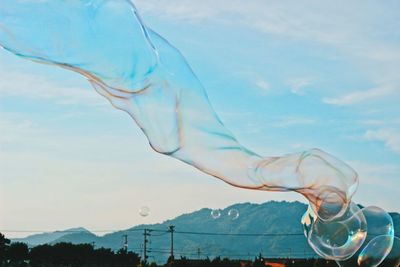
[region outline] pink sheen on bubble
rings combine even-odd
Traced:
[[[358,175],[349,165],[322,150],[316,149],[274,157],[261,156],[241,145],[228,129],[223,124],[211,106],[206,91],[180,52],[161,36],[143,24],[132,2],[127,0],[73,0],[69,1],[53,0],[30,1],[22,0],[0,0],[0,45],[5,49],[21,57],[41,63],[53,65],[76,72],[86,77],[96,91],[107,99],[116,108],[126,112],[136,123],[147,137],[150,145],[155,151],[172,157],[191,165],[201,171],[224,181],[233,186],[248,189],[268,191],[294,191],[304,196],[311,205],[302,220],[309,244],[322,257],[339,260],[349,260],[362,246],[369,228],[364,211],[351,202],[358,185]],[[359,257],[362,264],[369,262],[373,246],[380,246],[380,258],[384,258],[390,246],[382,237],[365,247]],[[237,219],[240,215],[232,210],[231,219]],[[378,211],[384,222],[387,215]]]

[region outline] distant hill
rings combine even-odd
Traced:
[[[31,246],[41,245],[42,244],[51,243],[67,235],[71,235],[71,233],[77,233],[81,234],[90,233],[89,231],[84,228],[80,227],[78,228],[73,228],[65,230],[46,233],[35,234],[24,238],[18,238],[12,239],[12,242],[23,242]]]
[[[156,229],[150,234],[148,246],[149,250],[150,260],[165,261],[169,254],[170,234],[164,231],[171,225],[175,225],[174,248],[176,257],[185,256],[193,258],[204,257],[226,256],[232,258],[252,258],[260,253],[264,256],[271,257],[293,257],[316,256],[307,243],[300,222],[301,217],[308,207],[304,204],[299,202],[277,202],[273,201],[262,204],[254,204],[246,203],[233,205],[221,211],[221,217],[215,220],[211,216],[211,210],[206,208],[187,214],[182,215],[159,224],[143,225],[136,226],[126,230],[116,232],[99,237],[83,228],[77,231],[56,232],[52,234],[47,234],[30,236],[19,241],[28,243],[32,245],[40,243],[56,243],[60,242],[83,243],[90,243],[95,242],[96,247],[105,247],[119,250],[123,244],[123,235],[128,235],[129,249],[141,254],[143,250],[143,228]],[[395,223],[396,234],[400,229],[400,213],[391,213]],[[230,209],[237,209],[241,215],[235,220],[231,220],[227,214]],[[213,233],[238,234],[239,236],[195,234],[199,233]],[[244,232],[251,235],[241,236]],[[261,233],[266,235],[257,235]]]

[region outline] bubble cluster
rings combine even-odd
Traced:
[[[320,218],[309,208],[302,218],[302,222],[305,235],[310,245],[317,254],[327,259],[331,259],[336,260],[339,266],[344,267],[356,266],[373,267],[377,266],[383,262],[392,249],[395,238],[393,221],[390,215],[381,208],[373,206],[363,208],[351,202],[346,212],[342,216],[330,221],[325,221]]]
[[[107,99],[116,108],[128,113],[147,137],[152,148],[157,152],[173,157],[225,182],[235,187],[267,191],[294,191],[304,196],[310,202],[310,207],[302,219],[307,239],[312,248],[322,257],[336,260],[343,267],[355,257],[357,266],[377,266],[389,253],[395,240],[387,213],[377,208],[361,208],[350,201],[358,186],[358,175],[352,168],[342,161],[323,151],[316,149],[275,157],[263,157],[242,146],[225,126],[213,110],[203,87],[179,51],[163,38],[143,24],[132,2],[128,0],[76,0],[72,1],[52,0],[31,1],[21,0],[1,0],[0,19],[0,46],[21,57],[41,63],[53,65],[76,72],[86,77],[96,91]],[[233,221],[239,217],[239,212],[232,209],[228,215]],[[138,212],[142,216],[148,216],[149,211]],[[377,230],[377,237],[371,229]]]
[[[302,222],[305,234],[310,245],[319,255],[327,259],[342,260],[350,258],[361,246],[365,240],[366,236],[367,227],[365,218],[359,207],[352,202],[349,206],[347,211],[340,217],[330,221],[325,221],[320,218],[309,208],[305,214],[303,215]]]
[[[343,261],[338,261],[338,265],[342,267],[349,266],[363,266],[368,267],[373,266],[377,266],[383,262],[390,252],[393,246],[394,238],[394,227],[392,217],[385,211],[379,207],[369,206],[371,207],[362,208],[359,213],[364,216],[367,228],[365,240],[360,248],[353,254],[351,258],[348,258]]]

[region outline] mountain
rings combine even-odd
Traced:
[[[123,246],[124,235],[128,236],[129,249],[141,254],[143,250],[143,229],[154,229],[148,237],[149,241],[147,248],[149,249],[150,261],[154,260],[158,262],[165,261],[170,254],[170,233],[166,231],[170,225],[175,225],[174,242],[175,257],[185,256],[193,258],[223,256],[234,258],[252,258],[260,253],[267,257],[293,257],[316,256],[309,246],[303,234],[303,230],[300,221],[301,217],[308,207],[304,204],[299,202],[277,202],[273,201],[260,204],[245,203],[233,205],[222,210],[220,218],[212,219],[211,210],[205,208],[191,213],[185,214],[159,224],[139,225],[126,230],[116,232],[101,236],[97,236],[82,228],[77,231],[68,230],[63,232],[55,232],[54,235],[46,236],[49,243],[67,242],[76,243],[95,243],[96,247],[105,247],[117,250]],[[396,233],[400,233],[400,213],[391,213],[395,225]],[[44,241],[44,237],[40,240],[37,235],[18,240],[33,245],[32,240],[38,244],[37,240]],[[234,209],[240,213],[238,218],[234,220],[228,216],[228,212]],[[212,235],[212,233],[221,233],[229,235]]]
[[[143,240],[143,228],[147,228],[159,230],[167,230],[170,225],[175,225],[174,244],[176,256],[181,256],[201,257],[228,256],[232,258],[253,256],[260,254],[271,256],[281,256],[298,254],[298,256],[314,254],[308,246],[300,223],[301,215],[306,211],[307,206],[299,202],[269,202],[262,204],[254,204],[246,203],[233,205],[221,211],[221,217],[217,219],[211,218],[211,209],[203,209],[189,214],[185,214],[171,220],[166,221],[160,224],[146,225],[140,225],[127,230],[105,235],[95,245],[102,246],[108,246],[114,248],[120,248],[122,244],[122,235],[128,234],[129,248],[136,251],[141,251]],[[154,231],[149,238],[151,242],[149,246],[154,256],[165,258],[169,255],[170,234]],[[255,234],[248,236],[230,236],[200,235],[186,232],[243,234]],[[231,209],[236,209],[240,215],[236,220],[232,220],[227,214]],[[287,236],[259,236],[259,233],[280,233],[291,234]]]
[[[66,236],[71,235],[71,233],[83,234],[90,233],[89,231],[84,228],[80,227],[78,228],[73,228],[61,231],[50,232],[31,235],[27,237],[23,238],[17,238],[10,240],[13,242],[22,242],[27,244],[30,246],[35,246],[48,243],[51,243]]]

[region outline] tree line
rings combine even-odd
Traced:
[[[95,249],[93,245],[89,244],[82,244],[60,243],[49,245],[50,244],[41,245],[30,248],[24,243],[17,242],[13,243],[2,234],[0,232],[0,267],[129,267],[140,265],[140,258],[138,254],[122,249],[116,252],[106,248],[99,248]]]
[[[198,259],[196,260],[183,257],[176,259],[169,258],[166,264],[160,265],[154,263],[148,264],[142,261],[140,256],[136,253],[121,249],[116,252],[107,248],[96,248],[91,244],[79,244],[63,243],[38,245],[30,249],[27,244],[19,242],[12,243],[4,235],[0,233],[0,267],[129,267],[214,267],[273,267],[277,266],[292,267],[338,267],[335,262],[322,259],[270,259],[264,258],[261,254],[253,260],[236,260],[217,257],[213,259]],[[391,260],[386,260],[379,267],[390,267],[397,266]],[[352,266],[358,266],[354,261],[354,265],[350,264]]]

